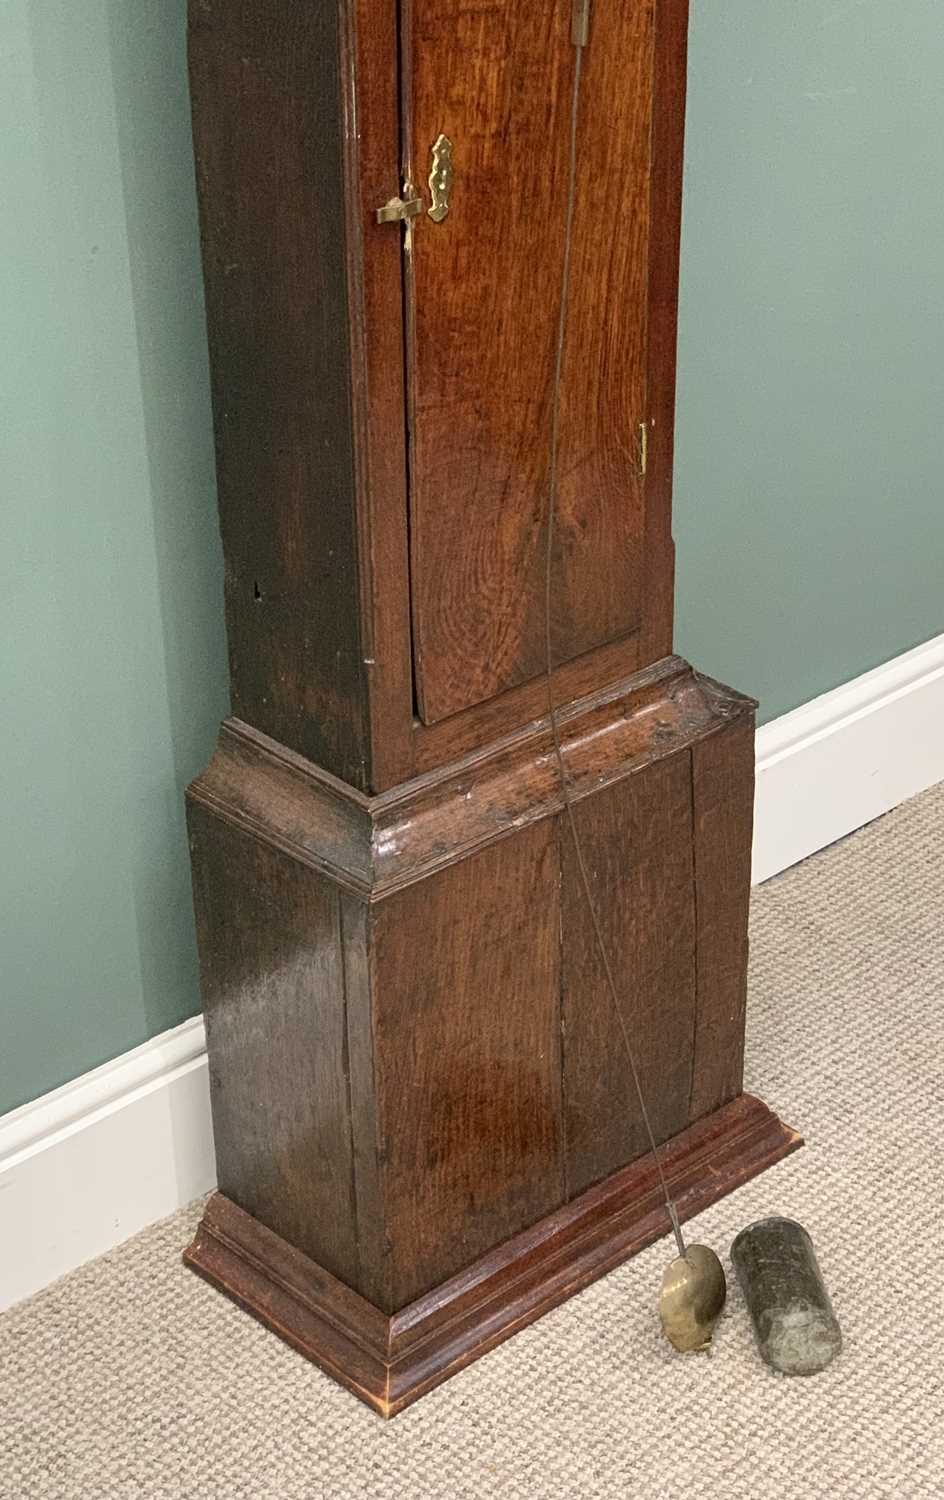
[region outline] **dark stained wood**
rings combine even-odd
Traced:
[[[691,756],[685,749],[580,803],[576,819],[608,951],[615,966],[622,1013],[638,1067],[653,1130],[660,1143],[688,1125],[695,1012],[695,894],[693,881]],[[647,1149],[647,1137],[577,867],[569,823],[562,819],[563,919],[563,1084],[568,1198],[641,1154]]]
[[[557,1206],[561,1200],[559,1008],[560,921],[557,849],[553,821],[546,820],[386,899],[375,908],[370,940],[374,978],[374,1059],[380,1135],[384,1143],[386,1234],[392,1245],[388,1312],[397,1309],[447,1278],[494,1245]]]
[[[354,446],[364,659],[370,710],[370,788],[378,790],[408,778],[413,771],[413,704],[407,512],[402,240],[397,229],[376,223],[375,210],[398,193],[399,80],[397,70],[398,0],[350,0],[341,6],[344,149],[347,179],[346,216],[349,310],[351,327]]]
[[[537,720],[480,752],[371,798],[242,724],[226,722],[215,759],[190,790],[195,895],[222,1187],[229,1197],[390,1314],[643,1151],[645,1140],[576,871],[547,724]],[[674,657],[564,707],[559,717],[564,756],[604,932],[625,984],[625,1011],[660,1140],[686,1126],[693,1092],[693,1043],[702,1048],[709,1077],[739,1091],[744,1006],[730,1001],[743,976],[744,947],[732,946],[747,912],[738,886],[750,848],[742,762],[726,780],[724,744],[735,735],[750,754],[753,702],[699,677]]]
[[[234,707],[210,766],[189,791],[192,859],[220,1186],[187,1257],[191,1264],[387,1416],[664,1231],[665,1216],[579,885],[546,711],[542,591],[552,364],[573,67],[569,1],[446,5],[428,0],[189,0],[191,69]],[[799,1139],[741,1090],[754,705],[672,657],[671,479],[686,0],[618,0],[593,9],[581,106],[571,316],[564,362],[554,616],[554,694],[575,813],[673,1193],[685,1218],[795,1147]],[[411,177],[424,189],[431,143],[444,130],[456,144],[454,204],[446,223],[377,224],[375,211]],[[640,473],[639,423],[648,423],[648,474]]]
[[[412,771],[412,703],[407,532],[400,239],[375,223],[373,209],[397,190],[396,6],[391,0],[354,0],[346,7],[300,6],[297,1],[191,0],[191,84],[214,397],[234,709],[242,717],[358,786],[394,784]]]
[[[389,1318],[218,1193],[210,1200],[195,1239],[184,1255],[188,1263],[384,1417],[390,1417],[515,1332],[665,1234],[668,1226],[651,1161],[643,1160],[621,1170],[482,1257],[457,1276]],[[687,1220],[803,1144],[798,1136],[752,1096],[743,1095],[674,1139],[664,1155],[664,1169],[682,1220]]]
[[[189,815],[195,910],[200,937],[201,982],[210,1062],[210,1089],[220,1189],[255,1217],[348,1283],[358,1276],[342,952],[337,888],[283,855],[213,818],[193,803]]]
[[[188,787],[187,800],[212,810],[228,822],[328,876],[343,888],[365,893],[370,890],[372,871],[372,822],[368,797],[237,720],[226,720],[221,727],[217,750],[207,769]]]
[[[643,604],[645,498],[639,427],[647,418],[648,280],[651,233],[649,191],[653,98],[654,0],[613,0],[591,7],[590,43],[585,49],[577,146],[578,162],[567,336],[563,366],[557,538],[554,659],[564,660],[641,627]],[[565,0],[561,8],[568,17],[572,6]]]
[[[431,770],[490,743],[531,720],[545,717],[547,710],[547,680],[542,677],[507,691],[488,701],[451,716],[435,725],[415,724],[415,768],[417,772]],[[609,644],[557,667],[553,675],[554,702],[561,705],[625,679],[639,669],[639,635]]]
[[[739,719],[693,746],[694,855],[697,887],[698,968],[697,973],[697,1010],[689,1119],[695,1120],[736,1096],[742,1087],[744,1022],[746,1006],[754,769],[754,736],[750,719]]]
[[[441,224],[419,221],[413,232],[411,292],[412,332],[408,363],[411,391],[410,510],[416,689],[422,719],[431,724],[535,675],[543,655],[540,586],[555,322],[554,305],[564,223],[567,118],[573,51],[569,42],[569,15],[563,4],[457,5],[411,0],[405,48],[412,68],[408,99],[413,179],[427,174],[430,148],[441,131],[453,141],[456,175],[449,217]]]
[[[649,449],[645,492],[644,599],[640,664],[657,659],[672,650],[674,599],[674,546],[671,531],[672,482],[675,412],[678,285],[685,114],[688,0],[656,0],[655,74],[650,195],[651,234],[649,268],[648,335]]]
[[[482,750],[371,799],[237,721],[225,722],[213,762],[188,790],[191,798],[346,888],[374,902],[562,809],[559,776],[546,721],[538,719]],[[731,691],[708,687],[683,660],[673,658],[565,706],[558,715],[572,795],[580,801],[690,746],[693,742],[740,717],[753,718],[754,701]]]
[[[412,232],[411,449],[411,535],[416,678],[421,717],[430,724],[538,674],[544,661],[542,602],[551,386],[565,211],[571,87],[575,55],[570,39],[571,3],[462,7],[412,0],[408,33],[411,176],[423,181],[433,140],[444,131],[455,145],[455,182],[447,220],[418,219]],[[554,626],[556,660],[565,660],[637,629],[641,618],[643,502],[638,433],[646,414],[646,307],[648,268],[648,176],[652,98],[652,0],[600,7],[594,12],[579,127],[580,175],[576,201],[573,282],[563,377]]]
[[[357,552],[348,316],[343,218],[344,183],[339,102],[337,8],[287,0],[190,0],[190,73],[216,437],[218,490],[224,551],[232,700],[235,712],[360,787],[369,782],[366,687]]]
[[[184,1253],[184,1261],[368,1403],[378,1407],[386,1392],[389,1336],[389,1319],[312,1259],[244,1211],[219,1191],[210,1198],[194,1239]]]
[[[234,713],[362,790],[379,791],[476,747],[539,711],[542,636],[540,588],[548,415],[547,373],[560,235],[560,185],[572,60],[566,7],[452,11],[414,6],[411,101],[415,176],[423,183],[432,119],[456,110],[464,119],[453,211],[442,226],[423,217],[414,228],[412,501],[408,498],[405,418],[402,230],[375,222],[374,209],[399,189],[395,0],[346,0],[338,9],[283,0],[190,0],[191,85],[212,371]],[[581,169],[571,325],[564,379],[555,655],[574,669],[557,696],[577,696],[671,651],[671,453],[686,8],[682,0],[646,0],[594,13],[580,124]],[[429,725],[413,722],[407,507],[413,506],[414,605],[418,623],[418,686]],[[472,214],[496,173],[502,175],[500,211]],[[649,478],[639,476],[638,423],[650,421]],[[543,27],[556,51],[523,61]],[[435,433],[459,412],[462,421],[442,447]],[[426,703],[425,672],[442,681]]]
[[[389,1308],[391,1293],[392,1244],[387,1234],[384,1189],[385,1145],[379,1116],[376,1083],[377,1063],[375,1010],[372,989],[372,970],[376,963],[370,947],[370,910],[367,902],[342,890],[340,902],[345,988],[352,1147],[354,1174],[354,1209],[357,1229],[358,1271],[355,1283],[360,1292],[379,1308]]]

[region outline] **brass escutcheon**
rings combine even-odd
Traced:
[[[454,178],[452,141],[446,136],[440,133],[432,148],[432,164],[428,182],[431,199],[431,205],[427,213],[433,221],[439,223],[445,219],[449,210],[449,196]]]

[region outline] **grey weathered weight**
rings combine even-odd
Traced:
[[[775,1369],[789,1375],[811,1374],[823,1370],[842,1349],[841,1331],[820,1273],[810,1235],[799,1223],[785,1218],[772,1217],[748,1226],[736,1237],[731,1246],[731,1258],[749,1310],[761,1355]]]

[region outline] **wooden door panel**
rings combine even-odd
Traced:
[[[432,144],[442,132],[453,142],[455,174],[448,217],[438,225],[424,215],[414,223],[409,241],[410,329],[408,359],[411,413],[410,497],[415,673],[421,716],[432,723],[538,675],[544,666],[543,581],[552,380],[563,239],[574,53],[569,3],[413,0],[406,27],[407,171],[425,189]],[[585,59],[578,133],[579,162],[569,324],[563,374],[553,626],[555,659],[562,662],[639,629],[644,515],[638,432],[646,413],[646,299],[649,236],[648,205],[652,91],[653,0],[597,0]]]

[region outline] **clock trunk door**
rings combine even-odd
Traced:
[[[430,210],[434,145],[444,136],[452,147],[448,213],[437,222],[424,210],[407,232],[411,582],[416,692],[420,718],[431,724],[541,674],[544,664],[544,573],[552,387],[565,222],[571,98],[575,61],[569,4],[518,0],[412,0],[405,8],[403,99],[405,172]],[[641,625],[645,488],[640,425],[646,421],[647,304],[654,0],[594,0],[584,58],[577,137],[578,165],[568,322],[563,367],[553,588],[553,645],[557,664],[634,633]]]

